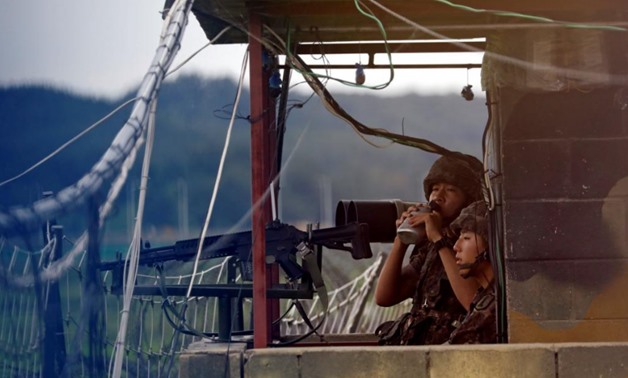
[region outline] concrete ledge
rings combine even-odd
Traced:
[[[534,377],[628,377],[628,342],[617,343],[496,344],[492,345],[454,345],[392,347],[368,346],[343,346],[274,348],[246,350],[244,344],[232,344],[227,358],[227,344],[196,343],[191,347],[180,355],[180,377],[215,376],[237,378],[244,377],[248,378],[267,377],[280,378],[297,377],[301,378],[336,377],[360,378],[393,377],[479,377],[483,376]]]
[[[505,344],[503,345],[473,345],[432,347],[430,351],[430,364],[429,377],[518,377],[555,378],[555,352],[550,344]]]
[[[246,343],[213,343],[200,341],[191,344],[179,357],[179,377],[220,377],[239,378],[242,374],[243,355],[246,350]]]
[[[285,349],[263,349],[247,352],[243,372],[243,377],[273,378],[297,377],[300,371],[300,361],[302,350],[301,348],[287,348]]]
[[[332,353],[325,347],[306,349],[302,353],[300,370],[302,378],[331,377],[344,377],[365,378],[380,377],[413,378],[427,374],[427,360],[429,347],[371,347],[348,347],[338,348]]]
[[[613,343],[575,344],[561,344],[558,355],[558,376],[565,377],[600,377],[611,378],[628,377],[628,343],[619,344]]]

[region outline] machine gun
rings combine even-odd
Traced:
[[[368,225],[364,223],[349,223],[341,226],[307,231],[302,231],[293,226],[273,221],[266,229],[266,259],[268,263],[277,262],[291,281],[299,280],[307,273],[303,267],[298,264],[296,256],[300,246],[307,245],[322,246],[333,249],[350,251],[354,259],[372,258],[368,237]],[[252,281],[252,235],[251,230],[237,233],[209,236],[204,239],[200,256],[201,260],[231,256],[234,256],[239,263],[243,281]],[[170,246],[142,249],[139,258],[139,265],[152,266],[168,261],[190,261],[197,255],[199,238],[179,241]],[[247,296],[249,290],[242,285],[227,285],[196,285],[197,295],[212,296],[233,296],[234,286],[240,295]],[[124,261],[118,259],[100,264],[100,271],[113,270],[112,293],[121,290],[121,278]],[[269,297],[289,298],[302,297],[307,294],[302,291],[295,294],[280,288],[277,290],[270,289]],[[136,294],[158,295],[158,288],[136,287]],[[171,285],[167,287],[169,295],[179,295],[180,289]],[[305,288],[311,298],[311,288]]]
[[[320,273],[321,255],[312,254],[313,247],[319,250],[323,247],[349,251],[355,260],[372,257],[369,241],[369,224],[355,222],[336,227],[315,230],[301,231],[293,226],[273,221],[265,230],[265,254],[267,264],[278,263],[289,278],[289,283],[276,284],[266,290],[268,298],[304,299],[313,299],[314,286],[327,307],[327,293]],[[205,237],[199,257],[203,260],[231,256],[236,257],[227,264],[227,284],[198,284],[193,286],[190,295],[201,297],[218,297],[218,339],[229,340],[232,328],[232,318],[236,323],[235,329],[243,330],[244,323],[241,298],[253,296],[252,283],[235,283],[235,266],[239,263],[243,281],[252,281],[252,231]],[[199,239],[178,241],[172,246],[140,249],[139,264],[146,266],[158,266],[167,261],[188,261],[195,258],[199,248]],[[134,295],[169,296],[184,296],[188,289],[186,285],[134,285]],[[111,293],[121,294],[123,288],[124,261],[119,259],[100,264],[100,270],[112,270]],[[302,264],[298,264],[297,253],[301,256]],[[232,311],[234,304],[239,310]]]

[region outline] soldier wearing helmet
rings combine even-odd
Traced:
[[[493,271],[488,252],[488,211],[486,205],[483,201],[478,201],[463,209],[458,217],[451,225],[452,230],[459,232],[459,236],[454,246],[456,262],[461,277],[475,281],[479,284],[479,288],[472,301],[468,312],[463,321],[450,336],[448,343],[455,344],[488,343],[497,343],[496,326],[496,310],[495,293],[493,285]]]
[[[408,298],[413,298],[413,305],[411,311],[395,321],[386,322],[379,326],[376,332],[380,339],[379,344],[441,344],[447,341],[454,328],[455,321],[463,317],[480,285],[475,280],[466,280],[459,275],[453,251],[455,236],[449,228],[450,223],[459,215],[462,209],[482,197],[481,177],[483,168],[481,163],[476,159],[467,155],[454,154],[441,157],[436,160],[423,182],[426,199],[431,203],[436,203],[435,210],[424,212],[414,212],[419,207],[427,207],[427,204],[419,204],[415,207],[410,207],[397,221],[397,227],[407,218],[409,223],[413,226],[425,224],[427,238],[415,245],[407,265],[403,266],[403,261],[409,245],[405,244],[397,237],[385,263],[377,283],[375,299],[379,306],[391,306],[399,303]]]

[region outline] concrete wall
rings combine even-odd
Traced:
[[[181,355],[179,361],[181,378],[196,377],[219,377],[318,378],[341,377],[345,378],[406,377],[530,377],[540,378],[573,377],[628,377],[628,343],[550,344],[508,344],[490,345],[381,347],[375,346],[353,347],[312,347],[276,348],[248,350],[241,344],[208,344],[201,342],[193,345]]]
[[[628,90],[619,87],[582,91],[574,90],[555,93],[528,93],[505,89],[499,90],[500,124],[502,132],[503,205],[509,337],[509,342],[599,341],[628,341],[628,296],[624,293],[628,283],[628,152]]]

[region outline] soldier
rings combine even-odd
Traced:
[[[493,282],[494,275],[488,252],[488,213],[486,205],[483,201],[478,201],[463,209],[460,215],[451,225],[452,229],[461,232],[454,246],[456,262],[461,277],[476,281],[480,286],[471,303],[469,311],[463,321],[449,337],[448,343],[453,344],[491,343],[497,343],[496,324],[496,309],[495,294]]]
[[[376,303],[381,306],[393,306],[412,296],[414,302],[410,313],[405,314],[399,319],[381,324],[376,331],[380,344],[391,345],[406,345],[441,344],[447,341],[449,336],[454,329],[453,324],[465,314],[478,287],[477,281],[466,280],[459,276],[454,256],[453,246],[455,239],[448,227],[464,207],[481,198],[481,185],[482,165],[478,160],[467,155],[454,156],[444,156],[436,160],[423,182],[426,199],[437,204],[440,210],[412,213],[417,209],[412,207],[397,220],[397,227],[407,218],[412,226],[425,224],[427,238],[416,244],[407,266],[402,266],[408,246],[397,236],[378,280],[375,296]]]

